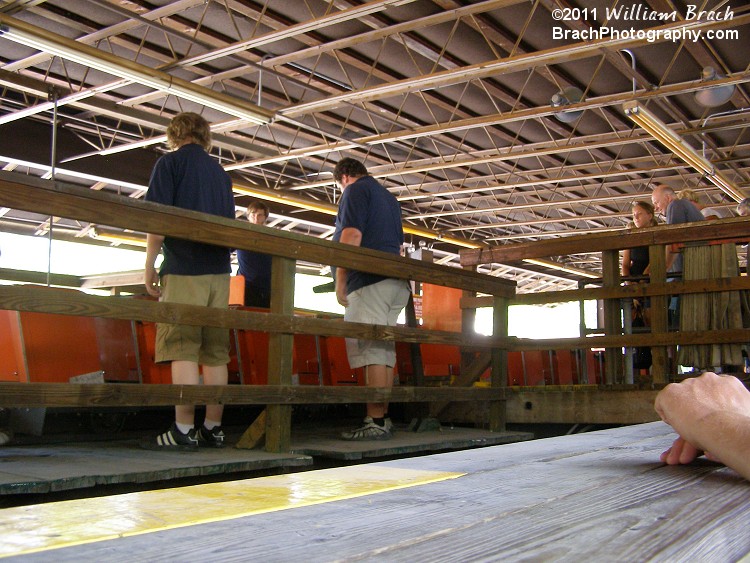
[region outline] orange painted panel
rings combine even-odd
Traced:
[[[399,377],[400,384],[404,385],[408,384],[413,377],[414,373],[411,354],[411,343],[403,342],[395,342],[396,354],[396,363],[395,370]]]
[[[328,354],[325,342],[326,338],[321,336],[298,334],[294,336],[293,353],[293,373],[297,375],[297,379],[301,385],[331,385],[330,367],[327,358]]]
[[[522,353],[524,372],[524,378],[521,385],[530,386],[544,385],[552,383],[552,373],[549,355],[549,351],[546,350],[542,351],[523,351]]]
[[[578,363],[576,355],[573,350],[556,350],[552,352],[555,359],[555,379],[554,383],[558,385],[578,384]]]
[[[82,317],[26,312],[19,312],[29,378],[30,382],[68,382],[71,377],[101,370],[94,319],[90,317]]]
[[[347,356],[345,339],[342,337],[326,337],[326,344],[331,382],[332,385],[356,385],[365,386],[364,368],[359,368],[354,369],[350,367]]]
[[[448,377],[460,375],[460,370],[461,358],[459,348],[454,346],[439,344],[421,344],[420,347],[425,377],[435,376],[442,377]]]
[[[0,381],[26,382],[26,373],[23,361],[23,353],[20,336],[19,325],[19,312],[8,310],[0,310]]]
[[[524,385],[524,369],[522,352],[518,351],[508,351],[508,386],[519,386]]]
[[[432,330],[440,330],[456,332],[461,332],[461,318],[460,299],[462,295],[462,290],[429,284],[422,284],[422,311],[423,327]]]
[[[138,382],[138,360],[135,347],[133,329],[133,323],[128,320],[103,318],[94,318],[101,367],[104,371],[104,380],[111,382]]]
[[[244,305],[245,279],[241,274],[236,276],[231,276],[230,279],[229,305]]]
[[[137,321],[135,324],[139,350],[139,358],[143,379],[143,383],[162,384],[172,384],[170,363],[156,363],[155,358],[155,343],[156,327],[155,323],[146,321]]]
[[[586,361],[588,380],[586,383],[591,384],[599,384],[603,382],[604,360],[604,351],[594,351],[590,349],[586,349]]]

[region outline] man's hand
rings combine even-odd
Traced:
[[[160,284],[160,279],[155,269],[156,258],[159,253],[165,236],[147,233],[147,247],[144,277],[144,284],[149,295],[156,297],[160,297],[161,293]]]
[[[161,296],[160,281],[158,274],[153,266],[147,266],[145,269],[144,278],[144,282],[147,292],[152,296],[157,297]]]
[[[737,378],[730,376],[719,376],[712,372],[707,372],[697,378],[690,378],[678,383],[669,384],[656,396],[655,408],[660,417],[678,433],[679,437],[661,457],[662,461],[671,465],[689,463],[704,453],[710,459],[727,463],[725,458],[715,441],[728,430],[724,425],[727,418],[742,420],[750,417],[750,393]],[[717,446],[720,451],[712,451]]]

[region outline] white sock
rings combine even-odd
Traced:
[[[189,424],[185,424],[177,422],[175,422],[175,424],[178,430],[183,434],[187,434],[193,427],[193,426]]]
[[[204,422],[204,426],[207,430],[211,430],[215,428],[216,427],[221,426],[221,421],[215,421],[207,419],[205,419]]]

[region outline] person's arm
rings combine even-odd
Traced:
[[[668,273],[677,256],[679,252],[674,252],[672,249],[672,245],[665,245],[665,262],[666,270]]]
[[[159,285],[159,277],[156,271],[155,266],[156,259],[161,249],[162,244],[165,236],[161,235],[147,234],[147,252],[145,264],[144,282],[147,292],[154,297],[159,297],[161,293]]]
[[[347,291],[347,281],[348,273],[347,269],[340,267],[336,267],[336,294],[338,303],[346,308],[348,306]],[[339,241],[340,243],[361,246],[362,235],[361,231],[353,227],[343,228]]]
[[[729,376],[719,376],[711,372],[707,372],[700,377],[687,379],[682,382],[668,385],[656,396],[655,407],[660,417],[678,433],[679,437],[660,458],[669,465],[689,463],[704,452],[709,458],[727,465],[750,481],[750,393],[737,378]]]

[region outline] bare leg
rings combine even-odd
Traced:
[[[171,363],[172,381],[173,384],[189,385],[195,385],[199,383],[199,368],[197,362],[175,360]],[[195,407],[192,405],[177,405],[175,408],[175,418],[177,423],[193,426],[194,424]]]
[[[365,366],[366,381],[368,387],[378,387],[391,388],[393,385],[394,375],[394,371],[392,367],[388,367],[384,365],[373,365]],[[388,403],[367,403],[367,415],[373,418],[382,418],[387,411]]]
[[[204,383],[208,385],[226,385],[228,382],[228,369],[226,364],[219,366],[203,366]],[[224,406],[220,404],[206,405],[206,419],[221,422],[224,408]]]

